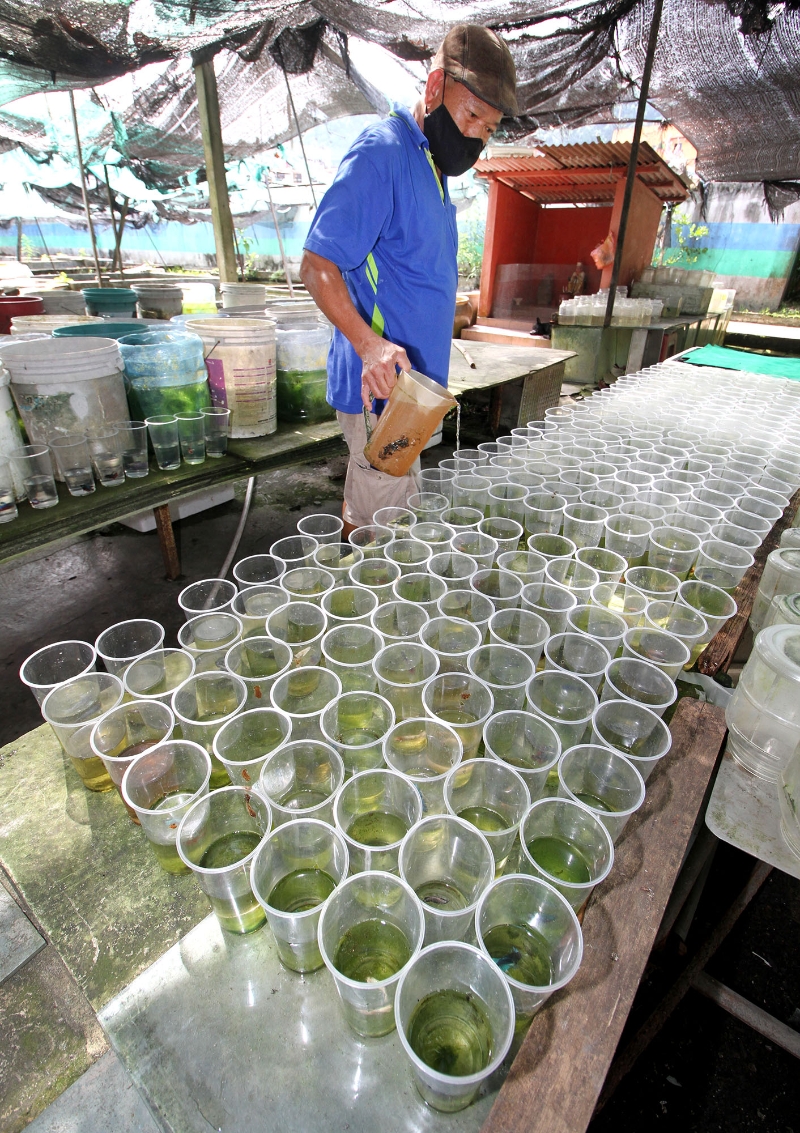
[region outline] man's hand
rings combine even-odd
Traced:
[[[404,349],[372,333],[372,339],[358,352],[362,362],[362,401],[368,409],[373,398],[386,399],[396,383],[397,367],[407,372],[413,369]]]

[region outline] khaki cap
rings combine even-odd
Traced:
[[[504,40],[493,30],[479,25],[459,24],[450,29],[430,65],[432,70],[440,69],[489,105],[509,116],[516,116],[519,112],[516,94],[516,72],[512,56]]]

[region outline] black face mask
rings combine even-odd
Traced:
[[[463,174],[476,163],[484,147],[483,141],[479,138],[466,137],[459,129],[443,101],[438,107],[424,117],[423,132],[429,143],[430,150],[435,163],[444,176],[457,177]]]

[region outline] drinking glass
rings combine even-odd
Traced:
[[[729,592],[735,589],[748,569],[753,565],[754,557],[750,551],[744,548],[709,538],[700,548],[694,568],[694,578]]]
[[[529,550],[542,556],[546,562],[556,559],[564,558],[568,559],[573,558],[577,550],[576,544],[570,539],[556,533],[542,533],[531,535],[527,541],[527,545]]]
[[[80,497],[94,493],[96,488],[86,436],[82,434],[71,434],[52,438],[49,444],[60,474],[66,485],[71,496]]]
[[[399,600],[417,605],[431,618],[436,617],[438,613],[437,601],[448,592],[445,581],[428,573],[413,573],[407,575],[403,575],[395,581],[392,588],[394,596]]]
[[[79,640],[66,640],[42,647],[27,657],[20,667],[19,674],[20,679],[32,692],[40,706],[50,691],[58,685],[95,669],[97,653],[93,645]]]
[[[288,604],[288,595],[276,583],[262,583],[244,587],[231,603],[230,612],[238,618],[242,625],[242,639],[252,636],[263,636],[266,631],[266,619],[277,609]]]
[[[320,544],[314,552],[312,558],[313,564],[326,570],[333,576],[338,586],[348,585],[350,569],[364,558],[363,552],[351,542],[332,542]]]
[[[415,514],[417,522],[438,521],[443,513],[450,505],[450,499],[445,495],[434,492],[413,493],[407,500],[409,509]]]
[[[598,547],[579,548],[576,552],[575,557],[576,561],[594,570],[598,576],[597,581],[618,583],[627,569],[629,564],[623,556],[609,549]]]
[[[550,634],[550,627],[542,617],[528,609],[514,609],[498,610],[492,614],[488,621],[489,638],[490,642],[501,645],[510,645],[520,650],[527,655],[534,667],[538,664],[545,642]]]
[[[421,632],[429,620],[428,615],[423,607],[413,602],[394,600],[377,607],[370,616],[369,623],[385,642],[412,640],[422,640],[420,636]]]
[[[663,569],[651,566],[631,567],[626,573],[626,582],[640,591],[650,601],[658,599],[668,599],[677,594],[681,581],[676,575]]]
[[[102,660],[107,671],[121,677],[127,668],[134,660],[159,648],[163,643],[165,632],[163,625],[151,619],[133,619],[127,621],[116,623],[99,634],[95,642],[96,655]]]
[[[677,637],[663,630],[642,626],[627,631],[623,639],[623,656],[630,657],[650,662],[659,668],[675,681],[682,668],[688,664],[690,659],[690,651],[687,645]]]
[[[372,664],[374,674],[377,679],[379,692],[392,706],[399,720],[423,715],[422,692],[426,682],[438,672],[439,660],[435,652],[421,643],[409,642],[395,642],[383,647],[374,657]]]
[[[313,566],[313,556],[320,544],[316,539],[308,535],[297,534],[299,535],[284,537],[274,542],[271,546],[269,552],[273,557],[283,564],[284,572],[298,567]]]
[[[59,499],[54,477],[50,450],[47,445],[30,444],[12,449],[8,455],[11,464],[18,478],[22,483],[29,502],[34,509],[45,509],[58,505]]]
[[[184,614],[185,620],[188,621],[201,614],[228,611],[238,592],[236,585],[228,580],[213,578],[198,581],[184,588],[178,595],[178,603]]]
[[[242,589],[258,585],[274,583],[277,585],[286,568],[282,561],[269,554],[258,554],[249,556],[238,561],[234,566],[232,571],[233,577],[238,587]]]
[[[496,540],[498,547],[497,556],[517,549],[524,533],[522,525],[516,520],[503,517],[489,517],[478,523],[478,530]]]
[[[468,672],[486,684],[492,693],[495,712],[517,709],[524,707],[527,684],[535,672],[535,666],[526,654],[513,646],[505,644],[479,645],[470,652],[466,662]]]
[[[608,517],[608,511],[590,504],[580,503],[569,503],[564,509],[563,532],[565,537],[570,539],[579,547],[597,546],[603,536],[605,521]]]
[[[125,771],[132,761],[145,752],[171,738],[175,723],[174,715],[168,706],[157,701],[131,701],[118,705],[107,712],[94,724],[89,737],[89,745],[93,754],[101,759],[115,787],[119,790]],[[138,824],[138,817],[129,808],[129,815]]]
[[[203,420],[205,446],[206,456],[213,458],[220,458],[226,453],[229,432],[230,410],[224,407],[214,406],[201,409]]]
[[[321,607],[326,616],[329,631],[337,627],[358,625],[367,626],[371,624],[372,615],[385,607],[379,607],[377,595],[364,587],[353,585],[338,585],[322,597]]]
[[[177,417],[172,414],[150,416],[145,420],[159,469],[165,471],[177,470],[180,466],[181,460],[180,446]]]
[[[600,641],[581,633],[567,632],[551,636],[544,646],[545,670],[557,669],[579,675],[597,692],[611,658],[608,650]]]
[[[690,668],[704,648],[704,643],[708,641],[708,624],[700,613],[678,602],[671,600],[658,600],[648,604],[644,625],[648,628],[663,630],[682,641],[690,651],[689,659],[684,668]]]
[[[453,551],[467,555],[475,560],[480,570],[491,568],[497,556],[498,545],[496,540],[477,531],[470,530],[457,532],[453,537],[450,544]]]
[[[94,472],[101,486],[109,488],[122,485],[126,479],[123,465],[122,446],[119,430],[115,427],[98,428],[89,431],[87,435],[87,443]]]
[[[379,604],[391,601],[393,596],[392,589],[394,583],[401,575],[400,567],[395,563],[383,558],[371,558],[365,557],[362,561],[353,566],[348,574],[351,584],[361,586],[373,592],[378,600]]]
[[[118,422],[116,427],[118,431],[124,471],[126,476],[132,478],[143,478],[149,474],[148,450],[148,437],[147,426],[144,421],[132,420]]]
[[[402,575],[426,572],[427,564],[432,554],[432,549],[428,544],[412,538],[398,537],[385,547],[385,557],[388,562],[396,564]]]
[[[290,601],[307,601],[316,605],[321,605],[323,598],[333,590],[335,585],[335,579],[330,573],[318,567],[301,567],[289,569],[280,576],[279,585],[286,593]]]
[[[599,608],[603,608],[622,618],[628,629],[641,623],[649,601],[648,597],[640,590],[626,583],[613,584],[600,582],[591,590],[591,604]]]
[[[469,578],[469,588],[490,599],[495,609],[512,609],[520,606],[520,597],[523,587],[523,582],[518,576],[510,572],[498,569],[478,570]]]
[[[439,615],[445,617],[467,621],[479,630],[482,641],[485,637],[489,620],[494,612],[494,606],[490,598],[472,589],[454,589],[445,591],[436,604],[436,612],[432,617]]]
[[[341,517],[324,513],[316,513],[300,519],[297,524],[297,530],[300,535],[313,537],[319,545],[323,545],[340,542],[343,529],[343,521]]]
[[[648,565],[670,572],[682,581],[686,578],[697,558],[701,543],[699,536],[690,531],[683,530],[674,526],[656,526],[651,533],[647,561]]]
[[[216,734],[227,721],[243,710],[247,697],[247,691],[243,681],[229,673],[215,672],[195,674],[176,689],[172,695],[171,706],[182,732],[182,738],[198,743],[205,748],[211,757],[212,767],[210,786],[213,790],[230,782],[226,769],[214,754],[213,745]]]
[[[292,601],[273,611],[266,619],[266,635],[276,640],[287,644],[292,652],[294,664],[301,666],[313,666],[319,664],[322,654],[322,641],[327,629],[326,615],[321,608],[311,603]]]
[[[579,603],[576,595],[564,587],[550,582],[528,584],[523,588],[520,596],[522,608],[539,616],[547,623],[551,634],[565,631],[567,623],[567,614]]]
[[[240,640],[242,631],[242,624],[235,615],[225,612],[201,615],[183,623],[177,634],[179,646],[194,657],[197,672],[219,671],[224,668],[224,657],[229,648]]]
[[[543,491],[535,491],[528,494],[524,502],[524,510],[523,525],[526,533],[530,536],[538,534],[558,534],[562,525],[567,501],[562,495]]]

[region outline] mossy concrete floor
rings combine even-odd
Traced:
[[[157,537],[117,526],[81,539],[55,553],[7,567],[0,574],[0,687],[4,708],[0,721],[0,744],[11,744],[0,767],[0,857],[14,859],[3,880],[16,902],[0,910],[0,929],[8,946],[0,949],[0,1133],[15,1133],[34,1119],[33,1133],[155,1133],[156,1127],[97,1023],[95,1009],[120,983],[166,948],[205,908],[179,886],[159,898],[167,922],[162,939],[154,940],[152,921],[137,941],[127,915],[146,921],[140,891],[153,880],[111,810],[118,799],[84,799],[42,734],[17,742],[42,723],[37,704],[16,677],[23,658],[43,644],[71,637],[92,641],[105,626],[130,617],[149,616],[164,624],[169,646],[183,621],[176,597],[186,583],[218,573],[241,514],[242,483],[234,501],[176,524],[185,578],[167,583]],[[691,992],[592,1126],[593,1133],[645,1133],[650,1130],[800,1133],[796,1061]],[[710,966],[708,971],[794,1027],[800,1017],[800,882],[774,873]],[[267,551],[274,540],[292,532],[301,514],[340,511],[345,461],[339,459],[269,474],[259,480],[252,511],[237,557]],[[697,917],[686,941],[694,948],[744,880],[752,861],[724,846],[719,849]],[[9,852],[14,826],[25,822],[51,788],[61,790],[61,807],[74,825],[58,862],[58,837],[39,819],[31,846]],[[674,939],[648,976],[635,1009],[641,1016],[679,964],[681,946]],[[122,831],[116,851],[126,850],[126,867],[109,878],[114,829]],[[80,839],[90,830],[98,869],[81,857]],[[53,885],[48,887],[35,873],[38,840],[43,868],[53,869]],[[448,454],[442,449],[427,454],[431,463]]]

